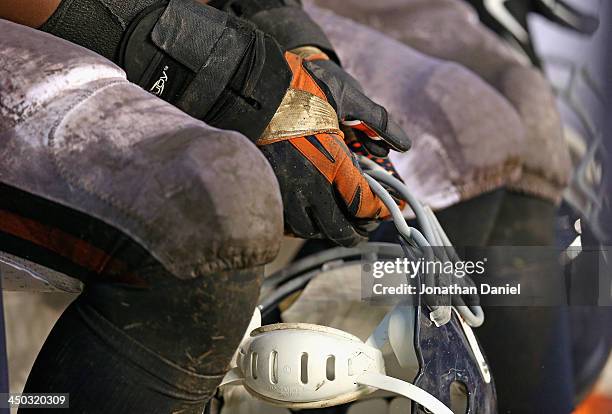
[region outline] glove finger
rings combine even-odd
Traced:
[[[320,172],[321,182],[312,188],[317,188],[320,194],[311,199],[311,205],[317,206],[319,211],[334,209],[339,202],[346,213],[349,221],[355,221],[359,219],[370,220],[388,216],[389,212],[380,199],[373,193],[363,175],[354,156],[350,151],[340,136],[333,134],[319,134],[315,136],[310,136],[291,140],[291,144]],[[332,193],[328,195],[324,189],[335,189],[337,197]],[[322,181],[324,176],[327,181]]]
[[[379,144],[379,143],[373,140],[367,138],[361,137],[359,139],[362,143],[366,151],[373,156],[379,158],[386,158],[388,155],[390,150],[389,150],[388,146]]]
[[[356,154],[370,157],[372,156],[380,158],[384,158],[388,156],[389,151],[389,146],[382,141],[371,140],[366,134],[356,129],[342,125],[341,128],[344,133],[347,146]]]
[[[388,172],[396,178],[402,182],[404,182],[397,171],[394,165],[389,157],[379,157],[372,154],[368,151],[360,141],[356,140],[346,142],[350,150],[358,157],[364,157],[372,161],[379,166]],[[387,188],[391,192],[396,191],[393,189]]]
[[[349,153],[347,156],[340,160],[341,164],[337,175],[334,184],[337,193],[344,203],[350,216],[356,219],[375,219],[388,217],[390,214],[387,208],[377,195],[374,194],[365,178],[354,157]]]
[[[259,147],[270,163],[275,173],[280,187],[283,204],[283,212],[286,232],[298,237],[308,239],[321,237],[321,233],[312,221],[307,210],[313,197],[308,191],[316,187],[329,186],[326,180],[317,173],[310,172],[312,165],[297,153],[287,141]],[[319,180],[315,185],[307,185],[302,181]],[[297,170],[301,174],[296,174]]]
[[[333,62],[329,61],[318,61],[316,62],[304,62],[304,68],[313,77],[324,91],[330,103],[336,110],[338,116],[347,126],[360,129],[374,141],[380,141],[390,148],[404,153],[411,147],[411,141],[397,124],[388,119],[388,115],[385,109],[368,98],[362,91],[358,82]]]
[[[349,220],[342,208],[346,202],[338,197],[333,186],[333,182],[325,180],[322,175],[317,175],[318,182],[311,189],[303,188],[298,191],[291,191],[284,197],[286,221],[292,232],[298,236],[307,238],[324,237],[340,245],[350,247],[364,240],[365,233],[361,234]],[[348,149],[341,150],[337,147],[344,143],[338,138],[332,138],[331,143],[319,136],[317,137],[309,137],[304,140],[295,140],[294,144],[306,153],[305,145],[311,145],[317,150],[310,153],[309,160],[314,161],[314,154],[320,153],[333,158],[335,163],[348,157]],[[299,208],[294,210],[288,207],[292,205],[307,206],[303,209]]]
[[[391,149],[401,152],[407,151],[411,146],[411,141],[399,125],[389,118],[386,109],[372,101],[360,91],[353,89],[347,95],[347,100],[344,110],[343,125],[356,129],[367,135],[370,140],[383,142]]]
[[[315,186],[317,191],[311,191],[303,188],[299,191],[289,191],[283,197],[286,228],[295,236],[308,239],[319,238],[325,238],[340,245],[350,247],[364,240],[364,235],[360,234],[349,221],[339,206],[338,201],[331,184],[322,180]]]
[[[286,207],[284,211],[285,229],[286,233],[293,236],[305,239],[310,239],[321,238],[322,234],[313,221],[310,214],[308,214],[308,209],[305,209],[291,201],[291,197],[289,196],[285,205]]]
[[[326,209],[318,209],[314,208],[311,212],[311,218],[316,224],[319,230],[330,240],[340,245],[347,247],[351,247],[366,240],[365,235],[359,233],[355,227],[348,221],[344,214],[336,204],[332,208]]]

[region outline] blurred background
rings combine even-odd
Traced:
[[[580,246],[586,237],[589,243],[611,244],[612,240],[612,214],[610,210],[612,193],[612,174],[610,170],[612,132],[610,112],[612,106],[605,106],[612,92],[609,88],[611,66],[605,66],[606,52],[610,53],[612,5],[610,1],[590,0],[574,0],[569,2],[585,12],[600,16],[600,29],[592,36],[581,35],[563,28],[536,14],[529,16],[529,24],[532,31],[535,49],[542,62],[542,66],[558,97],[558,107],[564,121],[566,140],[569,146],[574,167],[571,184],[564,194],[564,199],[558,219],[561,238],[566,238],[571,245]],[[64,309],[77,295],[66,293],[44,293],[3,291],[10,383],[10,392],[21,392],[35,358],[51,328]],[[612,399],[612,358],[608,363],[592,392],[601,397]],[[291,260],[301,243],[294,239],[287,239],[282,254],[268,269],[268,274],[282,267]],[[355,406],[354,412],[379,412],[375,400]],[[577,413],[596,413],[592,407],[579,407]],[[398,402],[393,410],[399,410],[402,405]],[[604,414],[612,411],[599,411]]]

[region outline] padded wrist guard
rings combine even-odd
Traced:
[[[236,16],[254,23],[258,28],[274,37],[286,51],[305,46],[314,46],[324,51],[332,60],[339,62],[337,57],[329,40],[319,25],[315,23],[303,9],[300,0],[212,0],[208,4]]]
[[[112,59],[125,69],[128,79],[193,116],[219,128],[236,130],[254,140],[258,138],[276,111],[289,85],[291,73],[276,41],[246,22],[215,9],[192,0],[172,0],[166,2],[137,1],[128,8],[122,0],[65,0],[43,29],[59,36],[83,45]],[[103,25],[87,25],[92,12],[98,13]]]

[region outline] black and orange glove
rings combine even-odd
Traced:
[[[410,148],[410,141],[399,126],[390,119],[385,108],[371,101],[363,92],[359,83],[340,67],[338,58],[331,43],[322,29],[308,14],[302,7],[301,0],[210,0],[209,5],[248,21],[276,39],[283,50],[292,52],[302,57],[306,61],[304,65],[325,92],[328,102],[333,106],[340,119],[342,127],[354,130],[357,137],[370,154],[377,157],[386,157],[390,148],[403,153]]]
[[[287,51],[285,57],[293,74],[290,87],[272,120],[257,143],[275,170],[283,198],[286,230],[296,236],[306,238],[327,238],[341,245],[352,245],[364,239],[364,226],[389,214],[382,202],[371,190],[353,155],[344,142],[344,136],[340,128],[337,115],[329,100],[325,90],[304,67],[302,58]]]
[[[307,46],[292,50],[304,59],[306,68],[313,74],[320,84],[328,90],[335,103],[334,107],[338,113],[341,121],[341,128],[345,134],[345,142],[351,151],[356,155],[368,158],[398,179],[402,181],[388,155],[390,149],[402,152],[408,150],[410,146],[410,141],[399,126],[389,119],[385,108],[375,103],[364,95],[360,84],[322,51],[316,47]],[[405,203],[392,188],[386,188],[396,200],[400,209],[404,209]]]

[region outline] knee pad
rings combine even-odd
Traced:
[[[283,228],[281,199],[274,174],[262,154],[249,140],[237,133],[212,128],[128,82],[120,69],[97,55],[49,35],[0,20],[0,79],[12,79],[11,84],[1,83],[4,107],[0,111],[0,163],[5,167],[0,174],[0,245],[1,249],[85,281],[85,289],[45,345],[37,377],[45,387],[61,386],[62,375],[48,379],[51,367],[66,367],[65,379],[74,386],[105,375],[115,375],[106,384],[131,378],[151,386],[143,388],[199,405],[214,391],[243,335],[257,300],[263,264],[275,257]],[[85,358],[72,364],[65,363],[72,358]]]
[[[540,72],[519,56],[498,36],[479,23],[477,12],[466,2],[450,0],[432,2],[424,0],[403,1],[401,6],[394,5],[395,1],[386,1],[375,4],[361,0],[342,0],[332,4],[317,2],[323,7],[330,8],[342,15],[364,24],[428,55],[459,63],[474,72],[503,96],[518,115],[524,137],[514,148],[520,149],[519,160],[523,175],[510,181],[509,188],[557,203],[561,198],[563,190],[568,184],[571,168],[569,154],[562,131],[562,127],[552,90]],[[499,136],[494,132],[489,138],[491,142]],[[419,146],[416,138],[413,153]],[[332,37],[340,56],[340,49]],[[481,115],[482,121],[489,117]]]
[[[569,183],[572,168],[568,149],[563,132],[562,123],[553,92],[548,82],[540,72],[535,68],[518,65],[508,67],[499,77],[498,87],[503,94],[517,110],[525,126],[526,140],[521,153],[521,159],[523,166],[523,173],[521,178],[510,186],[511,189],[557,203],[561,201],[563,191]]]
[[[4,105],[0,114],[0,163],[6,167],[1,174],[2,191],[14,196],[0,198],[13,219],[0,222],[15,225],[3,231],[18,241],[19,252],[26,242],[29,251],[41,250],[40,260],[53,256],[61,272],[84,268],[88,277],[110,273],[126,275],[130,273],[109,258],[122,259],[133,273],[146,273],[149,257],[178,279],[190,279],[206,274],[259,266],[273,259],[277,253],[283,229],[281,197],[273,171],[260,151],[241,134],[212,128],[129,83],[120,69],[99,56],[41,32],[1,20],[0,59],[0,79],[12,79],[11,85],[1,84]],[[19,232],[24,223],[37,223],[37,234]],[[86,255],[66,246],[79,246],[82,241],[88,246]]]

